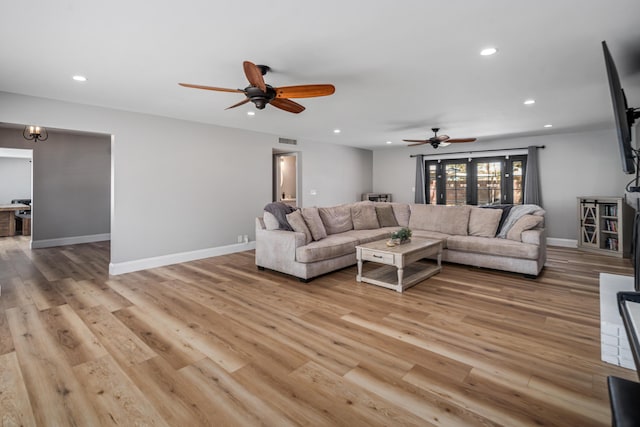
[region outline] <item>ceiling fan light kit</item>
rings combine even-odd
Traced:
[[[335,91],[335,87],[330,84],[317,84],[290,86],[276,88],[265,83],[263,77],[271,68],[265,65],[256,65],[249,61],[244,61],[243,68],[246,77],[250,85],[242,89],[231,89],[183,83],[178,84],[184,87],[225,92],[245,93],[245,99],[227,108],[230,109],[240,106],[250,101],[260,110],[264,109],[268,103],[275,107],[292,113],[297,114],[305,110],[305,107],[289,99],[290,98],[307,98],[332,95]]]

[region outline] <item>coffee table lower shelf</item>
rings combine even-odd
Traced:
[[[391,265],[383,265],[356,277],[356,281],[372,284],[401,292],[414,285],[440,272],[442,268],[435,261],[421,260],[413,263],[400,270],[396,267]],[[403,277],[398,277],[400,273]]]

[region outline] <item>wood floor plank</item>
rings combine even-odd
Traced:
[[[85,393],[57,344],[49,335],[41,320],[35,305],[28,305],[20,307],[12,308],[7,310],[8,322],[13,336],[21,371],[23,375],[37,425],[75,426],[86,425],[99,425],[99,420],[90,399]]]
[[[65,304],[65,305],[54,307],[40,312],[40,316],[51,337],[57,341],[58,348],[63,351],[69,364],[73,366],[105,356],[108,352],[79,316],[70,306]]]
[[[35,418],[32,411],[32,407],[18,361],[15,351],[7,354],[0,355],[0,424],[3,426],[36,426]]]
[[[481,425],[491,424],[491,422],[480,415],[467,410],[450,400],[445,400],[432,393],[424,392],[418,392],[419,389],[406,382],[390,380],[364,367],[360,366],[344,375],[345,379],[374,394],[415,415],[430,425],[447,427]]]
[[[249,392],[225,370],[214,362],[207,358],[181,369],[180,373],[186,377],[192,384],[208,397],[212,409],[219,412],[218,422],[222,424],[250,426],[255,425],[291,426],[295,425],[286,415],[269,406],[258,396],[254,395]]]
[[[218,425],[219,421],[216,411],[211,410],[210,400],[183,375],[177,371],[162,357],[155,357],[127,368],[127,374],[163,418],[172,426],[211,426]]]
[[[124,325],[110,312],[105,308],[101,306],[95,306],[82,309],[77,311],[78,316],[82,319],[99,341],[102,346],[123,366],[131,365],[133,366],[158,355],[150,348],[128,328]]]
[[[121,370],[117,364],[108,354],[107,355],[101,358],[90,361],[74,367],[74,371],[82,384],[85,391],[91,397],[100,421],[100,425],[143,425],[163,427],[170,427],[164,419],[149,402],[140,390],[129,379]]]
[[[151,314],[166,328],[174,333],[181,335],[182,339],[186,340],[192,347],[221,365],[230,372],[240,368],[247,363],[234,349],[230,349],[225,343],[207,336],[206,332],[203,333],[196,328],[192,328],[190,324],[172,314],[167,315],[171,310],[172,304],[163,299],[161,295],[153,295],[138,289],[132,291],[114,281],[111,285],[118,292],[137,305]]]
[[[113,313],[116,318],[120,320],[123,324],[137,336],[152,350],[168,362],[176,370],[202,359],[206,357],[205,355],[190,345],[189,341],[184,339],[180,334],[173,334],[161,323],[156,322],[153,317],[149,315],[137,307],[129,307]]]
[[[0,310],[0,355],[6,354],[14,351],[15,349],[13,342],[13,338],[7,322],[6,314],[6,310]]]
[[[51,283],[43,279],[28,279],[23,281],[23,285],[25,289],[29,294],[33,302],[39,310],[44,310],[48,308],[66,304],[66,300]]]

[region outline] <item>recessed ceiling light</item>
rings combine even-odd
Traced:
[[[489,47],[482,50],[480,53],[483,56],[487,56],[494,55],[496,52],[497,54],[497,49],[493,47]]]
[[[79,75],[75,75],[71,78],[74,78],[72,79],[79,82],[83,82],[87,81],[87,78],[85,76]]]
[[[545,123],[544,128],[550,128],[554,125],[550,124],[546,124]]]
[[[530,105],[535,104],[536,101],[532,99],[528,99],[524,101],[525,106],[526,105]]]
[[[335,129],[332,131],[336,134],[338,134],[342,131],[339,129]]]
[[[386,141],[386,144],[392,144],[392,141]]]
[[[249,116],[254,116],[255,114],[255,112],[253,111],[248,111],[247,114]]]

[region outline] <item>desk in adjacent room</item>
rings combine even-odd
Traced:
[[[11,236],[15,236],[15,215],[17,211],[29,210],[32,208],[28,205],[22,204],[7,204],[5,205],[0,205],[0,237]]]

